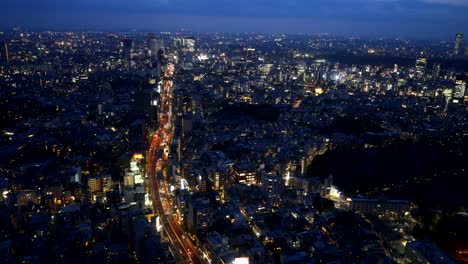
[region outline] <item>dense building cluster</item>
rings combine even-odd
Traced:
[[[332,35],[298,35],[139,33],[66,33],[14,30],[0,34],[3,51],[0,56],[0,110],[0,188],[0,256],[9,263],[173,263],[185,260],[219,263],[396,263],[434,263],[452,263],[452,259],[432,241],[418,239],[413,232],[418,223],[411,213],[418,205],[414,200],[382,198],[381,192],[407,187],[416,182],[432,181],[439,174],[467,175],[463,160],[468,130],[466,108],[467,55],[462,34],[457,34],[454,42],[424,43],[406,40],[346,38]],[[451,143],[450,152],[457,164],[429,178],[419,175],[380,184],[342,184],[332,175],[314,171],[314,163],[327,153],[339,150],[375,150],[417,142],[441,146]],[[171,141],[153,150],[154,139],[162,136]],[[450,254],[461,259],[466,253]],[[173,75],[166,72],[174,66]]]

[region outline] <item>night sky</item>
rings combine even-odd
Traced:
[[[333,33],[347,35],[363,35],[396,36],[419,38],[437,38],[452,39],[456,32],[468,33],[468,0],[263,0],[1,0],[0,26],[4,29],[18,26],[32,29],[71,30],[135,30],[152,31],[185,29],[200,32],[266,32],[303,33]]]

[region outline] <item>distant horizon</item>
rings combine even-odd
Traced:
[[[15,27],[3,28],[0,27],[0,33],[5,33],[12,32],[16,30],[20,30],[28,32],[37,33],[53,32],[56,33],[152,33],[161,34],[166,33],[175,34],[179,33],[190,34],[252,34],[265,35],[306,36],[313,36],[328,35],[341,38],[351,38],[376,39],[380,38],[392,40],[401,39],[399,40],[422,41],[441,41],[454,42],[456,34],[460,33],[465,36],[465,32],[455,32],[452,36],[442,37],[421,37],[398,35],[361,34],[326,32],[297,32],[263,31],[214,31],[206,30],[204,31],[192,30],[185,28],[167,30],[156,28],[152,29],[146,28],[113,28],[59,28],[35,27],[37,28],[20,26],[13,26]]]
[[[135,0],[131,2],[127,0],[75,0],[71,1],[51,0],[6,0],[2,5],[1,28],[21,27],[25,28],[76,31],[128,31],[134,29],[142,31],[175,31],[181,28],[185,28],[195,32],[252,32],[269,33],[282,32],[290,34],[303,33],[329,32],[333,34],[351,36],[365,36],[402,37],[412,39],[452,39],[457,32],[468,32],[468,0],[307,0],[286,1],[282,0],[238,0],[234,2],[229,0]]]

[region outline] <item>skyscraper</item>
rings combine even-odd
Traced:
[[[435,63],[433,64],[432,73],[432,78],[435,79],[439,78],[441,66],[440,67],[440,63]]]
[[[461,80],[456,80],[456,83],[454,91],[453,96],[455,99],[463,100],[463,99],[465,95],[466,87],[466,83],[465,81],[460,79]]]
[[[132,53],[134,49],[134,41],[131,39],[123,39],[121,43],[123,52],[125,57],[125,58],[130,59]]]
[[[423,75],[425,73],[427,66],[427,57],[423,56],[419,56],[416,60],[416,62],[415,66],[416,70],[419,75]]]
[[[149,33],[147,39],[147,43],[149,52],[152,59],[154,62],[157,58],[158,60],[158,53],[164,49],[164,40],[161,38],[156,37],[153,33]]]
[[[9,53],[8,44],[6,43],[4,44],[5,52],[5,58],[7,65],[9,62]]]
[[[261,184],[261,190],[268,203],[278,206],[281,202],[281,195],[283,191],[285,183],[281,175],[277,174],[264,174],[262,175]]]
[[[157,47],[156,38],[154,33],[148,33],[147,40],[147,46],[149,53],[151,56],[156,53],[157,49]]]
[[[208,198],[201,198],[196,200],[191,201],[189,205],[188,222],[188,226],[190,231],[196,233],[201,230],[211,227],[213,223],[213,209]]]
[[[459,33],[457,33],[455,37],[454,49],[453,54],[456,56],[460,55],[461,53],[463,42],[463,34]]]

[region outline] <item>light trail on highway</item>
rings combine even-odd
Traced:
[[[161,198],[161,192],[169,194],[168,188],[162,173],[164,165],[168,158],[168,151],[172,138],[172,129],[173,125],[171,120],[172,114],[172,80],[174,69],[174,65],[170,64],[164,68],[163,87],[161,94],[161,99],[160,108],[158,113],[159,121],[159,125],[152,139],[149,150],[148,157],[147,169],[149,177],[149,184],[151,196],[153,203],[153,209],[160,217],[163,229],[167,235],[172,246],[175,251],[174,254],[177,260],[182,263],[203,263],[192,241],[184,233],[180,225],[175,221],[171,211],[171,205],[166,198],[164,202]]]

